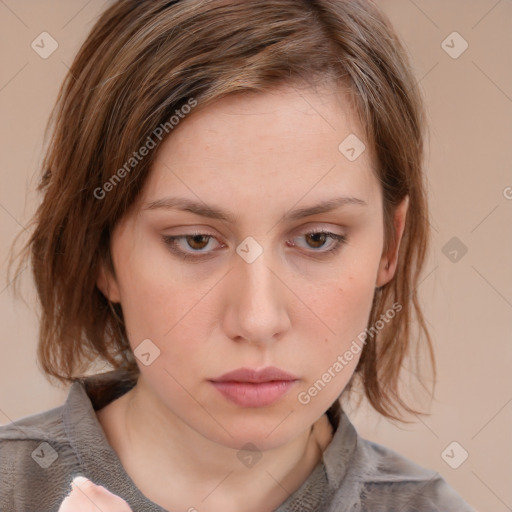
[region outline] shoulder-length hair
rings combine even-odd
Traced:
[[[157,147],[173,131],[171,118],[192,108],[200,109],[227,95],[243,91],[268,91],[278,85],[294,81],[312,84],[333,79],[350,97],[375,161],[375,171],[382,187],[385,249],[394,243],[393,214],[398,204],[408,195],[409,207],[394,279],[376,291],[367,328],[373,327],[394,304],[402,305],[398,316],[367,337],[355,374],[372,406],[385,417],[401,420],[401,412],[418,413],[404,401],[399,384],[400,372],[414,345],[427,347],[434,376],[435,364],[431,340],[416,294],[429,243],[428,207],[423,173],[424,113],[421,97],[404,48],[384,14],[371,1],[357,0],[117,0],[101,15],[77,55],[62,86],[47,128],[52,134],[46,150],[39,187],[43,197],[33,219],[31,235],[22,252],[24,260],[30,259],[41,308],[38,360],[47,377],[63,382],[76,380],[98,358],[138,376],[138,368],[128,342],[121,305],[110,303],[95,285],[102,263],[113,271],[109,247],[111,231],[137,198],[148,176],[157,151],[153,149],[140,159],[133,156],[160,126],[161,137],[151,137]],[[411,334],[413,316],[419,328],[417,337]],[[352,389],[353,378],[345,390]]]

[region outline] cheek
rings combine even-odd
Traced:
[[[207,325],[209,318],[205,308],[211,296],[205,298],[212,283],[192,281],[182,276],[180,272],[176,272],[168,261],[157,261],[162,258],[137,257],[133,253],[128,265],[123,266],[119,274],[119,281],[123,283],[120,291],[126,328],[130,345],[134,351],[143,340],[149,339],[161,350],[157,366],[163,363],[165,366],[183,368],[182,362],[176,365],[176,361],[190,360],[192,354],[206,351],[201,342],[209,330]]]
[[[156,280],[153,272],[128,269],[124,276],[120,275],[120,279],[124,279],[121,289],[121,299],[124,317],[131,343],[137,342],[138,338],[159,337],[164,327],[166,315],[162,312],[175,310],[178,301],[172,292],[163,283]],[[172,326],[168,325],[167,330]]]
[[[367,326],[375,292],[375,281],[378,264],[377,258],[378,248],[374,250],[346,259],[344,269],[320,287],[315,289],[310,296],[312,300],[308,302],[318,319],[313,325],[307,326],[304,320],[296,320],[302,323],[303,328],[308,330],[310,371],[308,380],[311,385],[319,379],[330,383],[321,400],[327,402],[336,398],[345,386],[356,368],[363,347],[362,336]],[[338,356],[348,355],[340,362]],[[332,375],[325,375],[330,371]]]
[[[165,261],[160,254],[162,251],[141,242],[137,248],[129,252],[127,257],[123,258],[122,245],[119,246],[117,271],[120,294],[125,323],[131,347],[137,346],[140,341],[147,338],[155,340],[158,345],[164,334],[172,329],[178,318],[183,316],[193,290],[189,287],[181,286],[175,276],[170,280],[169,261]]]
[[[342,285],[335,286],[329,291],[319,296],[316,302],[315,310],[321,324],[321,330],[312,330],[309,337],[312,342],[312,349],[315,362],[316,372],[322,372],[332,364],[338,356],[348,350],[361,333],[366,329],[374,295],[374,287],[372,283],[363,283],[355,278],[348,278]],[[354,359],[353,363],[354,369],[357,362],[358,354]],[[318,333],[322,333],[320,340]],[[319,346],[323,349],[318,350]]]
[[[312,325],[303,329],[309,329],[308,337],[309,343],[307,359],[308,363],[308,372],[304,384],[299,390],[297,396],[298,403],[312,409],[317,413],[326,409],[343,391],[354,372],[362,352],[363,344],[360,336],[366,329],[375,289],[373,279],[369,279],[368,272],[360,274],[352,273],[339,279],[329,287],[317,290],[313,308],[322,322],[316,324],[317,329]]]
[[[378,262],[371,258],[362,256],[357,258],[335,277],[330,280],[320,287],[315,289],[310,295],[311,299],[309,303],[312,309],[317,315],[320,322],[324,324],[322,331],[328,336],[336,339],[341,343],[350,339],[366,328],[375,291]]]

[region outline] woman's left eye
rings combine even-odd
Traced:
[[[211,241],[216,239],[213,235],[205,233],[190,233],[181,235],[163,235],[163,240],[170,250],[186,259],[187,257],[196,258],[207,257],[211,255],[214,249],[211,246]],[[306,233],[294,238],[303,238],[308,241],[308,246],[304,249],[323,249],[310,251],[314,254],[320,255],[337,252],[347,240],[345,235],[320,230]],[[295,246],[299,244],[293,242],[287,241],[288,246]],[[324,248],[328,240],[332,240],[327,249]],[[218,242],[221,248],[226,246]],[[186,244],[185,248],[183,243]]]
[[[313,253],[319,253],[320,255],[328,253],[334,253],[338,251],[343,244],[347,242],[346,236],[331,232],[327,231],[320,230],[304,234],[299,237],[305,237],[305,239],[311,241],[312,245],[307,244],[309,248],[321,248],[325,247],[326,241],[330,239],[331,241],[329,248],[321,251],[313,251]],[[292,243],[291,246],[296,245]]]

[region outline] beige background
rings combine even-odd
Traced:
[[[362,435],[390,447],[426,467],[436,469],[477,510],[499,512],[512,511],[512,384],[511,379],[512,347],[512,162],[512,0],[390,0],[380,1],[412,54],[418,84],[427,100],[431,132],[428,175],[434,246],[419,290],[437,350],[439,370],[437,393],[430,416],[409,426],[396,426],[364,408],[351,416]],[[6,253],[15,235],[24,227],[36,203],[34,177],[41,159],[44,126],[61,82],[89,28],[107,4],[98,0],[67,1],[1,0],[0,5],[0,31],[2,35],[0,77],[1,152],[0,207],[2,272],[6,267]],[[0,288],[0,320],[2,327],[0,374],[0,424],[62,404],[66,393],[50,386],[37,368],[35,360],[37,318],[33,308],[13,299],[3,273]],[[31,49],[31,42],[45,30],[57,40],[59,47],[48,59],[43,59]],[[458,469],[452,469],[440,455],[451,442],[457,441],[470,455]],[[442,42],[455,30],[470,44],[466,51],[454,60],[443,50]],[[444,245],[455,236],[468,252],[454,262],[446,256],[454,247]],[[454,52],[461,48],[462,40],[449,38],[447,43]],[[34,296],[29,280],[22,279],[27,295]],[[454,449],[452,460],[460,458],[460,448]]]

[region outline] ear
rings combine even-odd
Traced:
[[[98,276],[96,283],[97,287],[103,294],[107,299],[114,303],[121,303],[119,288],[113,269],[108,268],[107,264],[103,261],[100,265]]]
[[[393,277],[395,273],[397,265],[399,248],[405,226],[406,216],[409,203],[409,196],[406,196],[397,207],[394,214],[394,228],[396,239],[396,243],[390,246],[387,252],[384,252],[380,260],[376,286],[380,287],[388,283]]]

